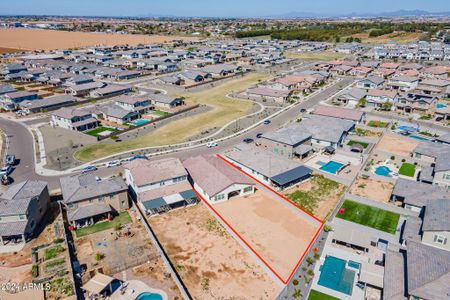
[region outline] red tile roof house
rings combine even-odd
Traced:
[[[381,107],[383,103],[389,102],[393,104],[397,102],[398,102],[398,95],[397,91],[393,90],[369,90],[366,96],[366,105],[370,107],[377,107],[377,108]]]
[[[364,112],[353,109],[339,108],[337,107],[320,105],[314,108],[313,114],[330,117],[347,120],[355,121],[356,123],[360,123],[364,118],[365,114]]]
[[[213,204],[229,200],[234,197],[239,197],[255,193],[255,183],[248,177],[217,157],[213,156],[197,156],[186,159],[183,163],[189,174],[195,190],[206,200]]]

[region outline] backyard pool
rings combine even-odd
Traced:
[[[439,103],[440,104],[436,104],[436,108],[440,109],[448,107],[447,106],[447,105]]]
[[[348,295],[352,295],[355,272],[346,268],[347,261],[333,256],[327,256],[323,265],[321,266],[319,279],[318,284],[325,287]]]
[[[391,174],[391,170],[388,167],[384,166],[380,166],[375,169],[375,174],[382,176],[389,177],[391,177],[390,172]]]
[[[132,124],[136,126],[138,126],[146,124],[150,122],[149,120],[143,119],[138,119],[140,120],[133,121]]]
[[[139,294],[137,298],[134,300],[161,300],[164,298],[159,294],[147,292],[145,292],[140,294]]]
[[[419,140],[429,140],[427,138],[415,135],[411,135],[408,137],[413,138]]]
[[[330,173],[335,174],[337,174],[340,169],[344,166],[344,164],[337,162],[333,161],[329,161],[329,162],[325,164],[320,167],[320,170]]]

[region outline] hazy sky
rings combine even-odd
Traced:
[[[345,13],[358,12],[380,12],[417,9],[437,12],[450,11],[450,0],[340,0],[230,0],[0,0],[0,15],[13,14],[79,15],[112,16],[132,16],[155,15],[223,17],[267,16],[292,12],[310,12],[336,15]]]

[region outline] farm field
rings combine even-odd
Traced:
[[[215,87],[196,92],[192,92],[183,94],[187,102],[194,104],[202,104],[213,108],[206,112],[187,118],[176,120],[160,127],[148,134],[144,135],[132,140],[114,144],[103,142],[85,147],[75,153],[75,158],[81,161],[85,162],[120,152],[146,147],[179,143],[183,142],[188,138],[213,127],[221,127],[229,122],[238,118],[245,114],[252,106],[252,102],[231,99],[225,96],[230,92],[244,89],[249,86],[258,82],[258,80],[264,80],[268,78],[268,75],[252,73],[242,78],[230,80]]]
[[[245,295],[247,299],[274,299],[281,288],[266,272],[261,266],[257,264],[254,260],[211,214],[203,204],[199,204],[184,209],[171,211],[165,214],[149,218],[149,222],[175,266],[194,299],[243,299],[241,295]]]
[[[336,217],[352,222],[356,223],[389,233],[395,234],[399,220],[400,216],[399,214],[374,207],[352,201],[346,199],[339,211],[336,215]]]
[[[0,50],[5,48],[27,50],[46,50],[79,48],[98,45],[106,45],[111,46],[125,44],[131,45],[160,43],[167,42],[178,39],[179,40],[190,39],[186,37],[166,36],[132,35],[116,34],[98,33],[76,32],[72,32],[52,30],[24,29],[20,28],[5,28],[0,30]]]

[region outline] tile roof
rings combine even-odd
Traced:
[[[441,199],[437,200],[433,200],[428,202],[425,208],[425,212],[424,217],[422,229],[424,231],[450,231],[450,199]]]
[[[359,121],[363,118],[364,112],[359,111],[355,109],[348,109],[336,107],[320,105],[319,105],[314,108],[313,114],[337,118],[345,119],[355,121]]]
[[[27,212],[30,203],[33,198],[40,195],[47,186],[47,183],[42,181],[37,181],[27,180],[22,182],[15,184],[9,187],[4,193],[0,195],[0,216],[23,214]]]
[[[404,198],[404,203],[413,205],[419,207],[426,206],[429,200],[450,199],[450,193],[449,191],[434,185],[418,182],[406,179],[399,178],[396,183],[393,190],[392,194]]]
[[[387,250],[385,257],[385,263],[383,283],[383,300],[403,300],[408,298],[405,295],[406,288],[405,284],[405,258],[403,253]]]

